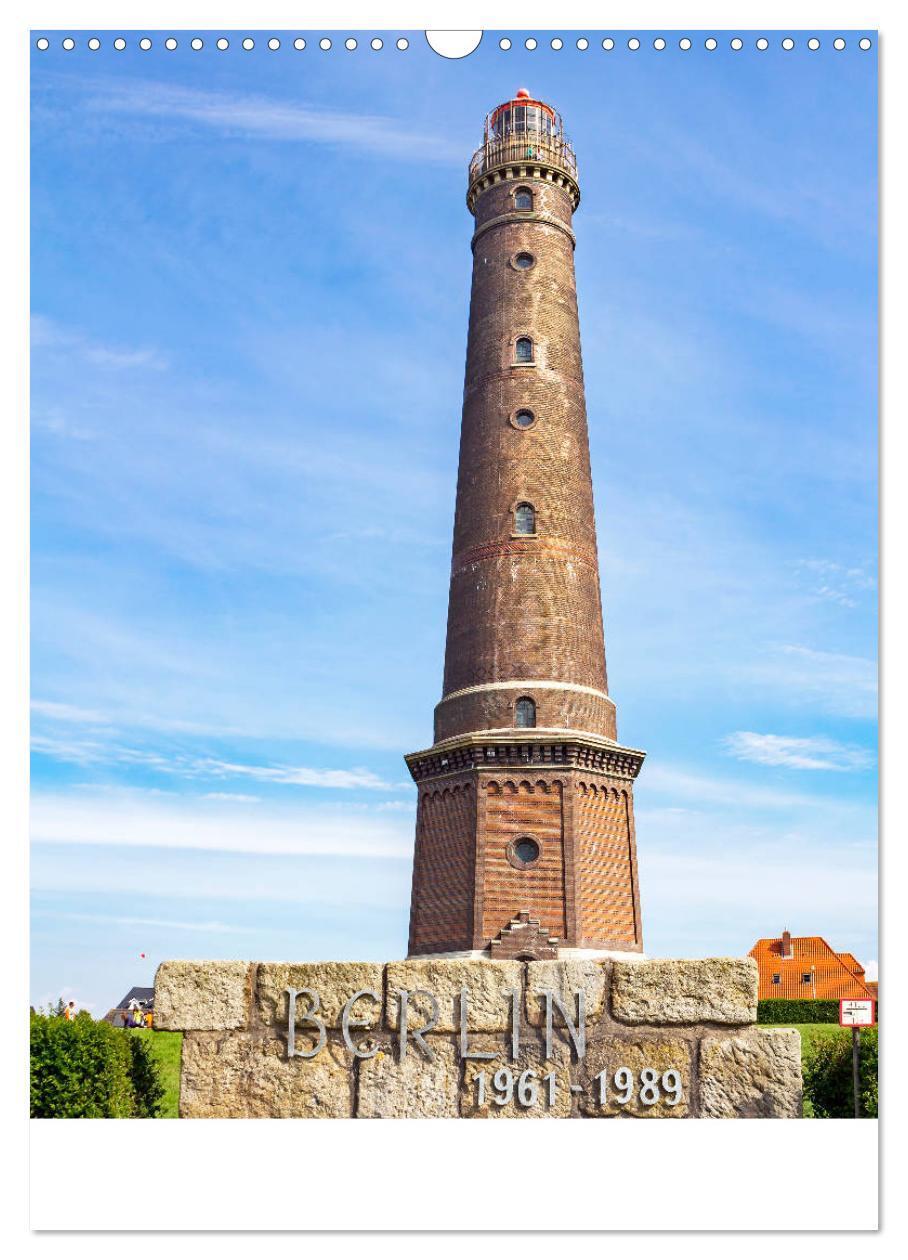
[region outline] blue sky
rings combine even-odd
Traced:
[[[636,793],[645,947],[651,955],[744,954],[759,935],[820,933],[866,962],[876,958],[876,52],[819,50],[689,50],[501,50],[489,34],[470,58],[445,62],[414,34],[407,52],[305,48],[205,51],[114,49],[32,54],[32,1001],[67,994],[100,1014],[167,957],[394,958],[405,952],[415,798],[401,754],[427,746],[440,689],[470,271],[466,168],[488,110],[522,84],[560,109],[578,152],[582,190],[576,257],[609,666],[622,741],[649,751]]]

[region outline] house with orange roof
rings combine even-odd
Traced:
[[[865,980],[865,969],[851,953],[838,953],[820,936],[792,937],[787,928],[779,938],[760,938],[748,954],[757,961],[759,972],[759,1000],[778,998],[804,1000],[876,999],[876,984]]]

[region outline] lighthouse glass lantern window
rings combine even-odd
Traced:
[[[518,362],[525,363],[531,363],[533,360],[533,343],[531,339],[527,337],[519,337],[516,342],[516,357]]]
[[[552,115],[547,109],[536,104],[524,103],[523,99],[521,103],[513,102],[495,113],[491,124],[490,133],[495,139],[503,139],[510,136],[532,133],[550,138],[557,131]]]
[[[536,726],[536,708],[535,703],[530,697],[521,697],[517,702],[515,708],[515,726],[523,728],[531,728]]]
[[[535,535],[536,529],[535,510],[531,504],[525,503],[520,503],[515,510],[515,533],[522,535]]]

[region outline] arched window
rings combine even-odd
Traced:
[[[528,728],[535,727],[536,723],[536,708],[535,703],[532,698],[526,697],[522,697],[516,701],[515,712],[515,727]]]
[[[533,535],[536,531],[536,526],[535,509],[531,504],[523,502],[517,505],[515,512],[515,533],[523,535]]]
[[[516,210],[521,210],[528,211],[533,209],[533,196],[531,191],[527,188],[519,188],[515,191],[514,198],[514,205]]]
[[[516,341],[516,358],[518,362],[529,363],[533,362],[533,342],[531,338],[527,337],[519,337]]]

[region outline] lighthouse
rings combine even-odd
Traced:
[[[575,277],[573,216],[580,202],[577,162],[558,112],[522,89],[486,116],[482,143],[470,162],[466,205],[473,216],[472,276],[442,696],[435,709],[433,746],[406,758],[418,795],[408,954],[527,959],[641,953],[642,937],[632,790],[645,754],[620,743],[606,672],[598,557]]]

